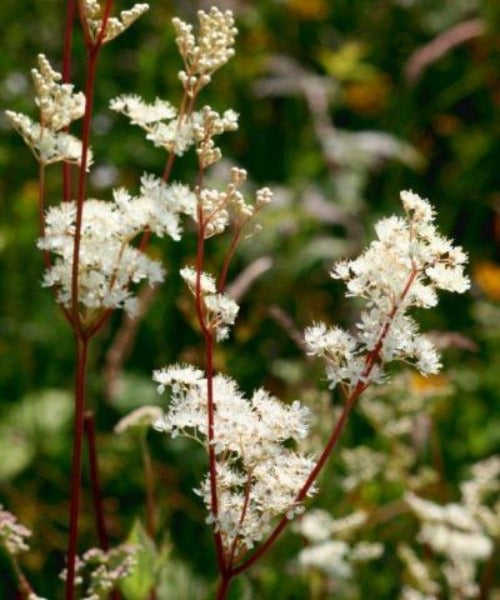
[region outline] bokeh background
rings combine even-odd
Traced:
[[[372,237],[374,220],[400,210],[399,189],[412,189],[435,203],[441,229],[470,253],[471,292],[462,297],[444,296],[439,308],[417,316],[444,349],[444,375],[431,385],[448,390],[435,415],[421,460],[436,465],[441,475],[430,496],[441,501],[453,500],[470,464],[493,453],[499,447],[500,327],[500,188],[500,79],[500,5],[486,0],[256,0],[218,3],[235,10],[239,32],[236,58],[215,77],[201,99],[220,111],[230,106],[240,113],[240,130],[222,139],[225,160],[210,173],[213,180],[221,184],[233,163],[248,168],[251,187],[270,184],[277,200],[260,218],[264,230],[240,247],[231,274],[243,305],[233,337],[217,349],[216,368],[232,374],[246,391],[263,385],[287,401],[299,398],[328,419],[334,400],[322,380],[321,366],[306,360],[300,347],[300,331],[315,319],[350,326],[360,307],[344,299],[342,286],[328,278],[328,269],[337,258],[356,255]],[[22,561],[40,595],[56,599],[55,574],[62,568],[66,538],[72,416],[73,340],[50,295],[41,285],[42,260],[37,248],[37,165],[22,141],[9,128],[2,111],[0,123],[0,501],[34,531],[32,550]],[[202,350],[190,298],[177,273],[194,255],[194,235],[188,230],[182,242],[156,241],[150,251],[163,260],[170,274],[162,289],[141,295],[148,314],[134,325],[117,315],[92,346],[88,405],[96,410],[100,464],[109,534],[116,543],[127,537],[137,517],[143,517],[143,469],[137,441],[111,432],[117,421],[134,407],[161,403],[149,376],[154,369],[179,359],[202,364]],[[157,95],[177,102],[181,96],[176,74],[180,67],[170,20],[175,14],[192,21],[203,2],[156,0],[145,17],[101,52],[92,143],[96,160],[90,179],[90,196],[107,199],[113,186],[124,185],[135,191],[143,171],[161,174],[166,157],[123,119],[108,110],[109,99],[121,93],[138,93],[151,101]],[[186,441],[173,442],[152,431],[148,438],[154,460],[163,555],[166,598],[203,598],[214,577],[213,551],[203,509],[192,491],[205,467],[204,453]],[[400,517],[366,535],[389,544],[382,562],[369,564],[358,572],[355,587],[329,593],[317,583],[318,574],[300,574],[293,565],[302,540],[290,533],[233,593],[238,598],[397,598],[403,575],[390,541],[411,534],[411,524]],[[65,2],[4,0],[1,4],[0,106],[36,115],[29,71],[41,51],[60,68]],[[333,460],[320,481],[322,490],[316,502],[340,517],[355,501],[371,507],[400,492],[373,483],[346,497],[338,486],[339,465]],[[96,544],[85,466],[82,522],[82,548]],[[361,417],[355,415],[342,443],[353,447],[375,436]],[[0,555],[0,599],[12,600],[15,591],[7,561]],[[74,42],[73,82],[81,89],[84,63],[81,37],[77,30]],[[175,162],[174,180],[192,182],[196,162],[191,155]],[[48,203],[60,202],[60,169],[51,167],[48,180]],[[219,266],[227,239],[209,243],[209,264]],[[483,592],[487,595],[494,585],[491,565],[484,567]],[[410,375],[407,388],[418,394],[429,385]],[[315,437],[322,437],[321,422],[315,425]]]

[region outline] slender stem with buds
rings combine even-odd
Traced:
[[[198,204],[198,238],[196,264],[196,276],[195,295],[196,311],[199,323],[203,333],[205,344],[205,351],[207,386],[208,443],[209,467],[211,498],[211,510],[215,521],[214,538],[219,573],[224,574],[226,569],[223,544],[221,534],[217,529],[218,509],[217,477],[214,441],[214,415],[215,409],[213,391],[213,379],[214,375],[213,364],[213,334],[206,325],[201,288],[201,277],[203,269],[204,257],[205,232],[201,205]]]
[[[102,45],[113,0],[107,0],[104,10],[101,28],[96,41],[92,44],[86,36],[87,54],[87,70],[85,88],[86,99],[82,131],[82,150],[78,182],[76,206],[75,233],[73,251],[72,278],[72,299],[71,314],[76,343],[75,405],[72,467],[71,476],[69,537],[67,555],[67,569],[65,595],[65,600],[75,600],[75,579],[81,485],[82,455],[82,448],[84,428],[85,396],[85,380],[87,361],[87,354],[90,337],[83,332],[79,312],[78,279],[80,247],[83,211],[83,206],[85,198],[91,124],[97,62],[99,51]],[[85,29],[85,19],[81,19]]]

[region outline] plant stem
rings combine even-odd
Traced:
[[[86,188],[90,135],[90,130],[92,115],[97,61],[102,44],[110,12],[113,4],[113,0],[107,0],[104,9],[101,27],[96,41],[92,42],[86,37],[87,61],[87,67],[85,87],[85,106],[82,129],[82,149],[77,189],[75,231],[73,253],[72,276],[72,305],[71,310],[75,334],[81,336],[82,330],[79,312],[78,283],[79,253],[80,247],[83,210]],[[85,30],[85,19],[82,17],[82,24]]]
[[[203,269],[204,255],[204,237],[205,233],[202,208],[199,202],[198,207],[198,238],[196,264],[196,274],[195,297],[196,311],[199,323],[203,333],[205,344],[206,375],[207,383],[207,408],[208,430],[208,446],[209,468],[211,503],[211,509],[214,520],[214,540],[218,569],[221,576],[225,573],[226,568],[225,564],[224,551],[221,534],[217,529],[218,506],[216,458],[214,444],[214,414],[213,379],[214,375],[213,364],[213,336],[205,321],[201,284],[201,277]],[[201,180],[201,174],[198,179]]]
[[[95,80],[98,52],[90,48],[88,51],[88,59],[85,92],[86,99],[85,110],[82,129],[82,151],[77,192],[74,245],[73,250],[72,279],[72,316],[76,334],[81,334],[81,325],[79,312],[78,283],[79,254],[81,238],[83,207],[85,197],[90,130]]]
[[[219,279],[217,286],[217,290],[219,293],[223,293],[231,260],[236,250],[241,234],[241,228],[237,228],[233,236],[232,240],[228,249],[225,256]]]
[[[62,77],[62,83],[69,83],[70,79],[71,65],[71,53],[72,35],[76,10],[76,4],[75,0],[67,0],[66,20],[64,34],[63,58]],[[63,200],[68,202],[71,198],[71,165],[67,162],[63,162],[62,168],[63,178]],[[69,132],[69,126],[64,131]]]
[[[154,482],[153,468],[150,454],[147,445],[145,434],[141,434],[141,446],[144,469],[145,477],[146,499],[146,529],[149,536],[153,541],[155,538],[155,511]]]
[[[71,478],[69,540],[67,554],[67,572],[66,579],[65,600],[75,600],[75,571],[78,536],[78,524],[80,501],[81,469],[82,463],[82,447],[84,427],[85,393],[85,386],[88,340],[84,338],[76,338],[76,365],[75,388],[75,402],[73,452]]]
[[[91,487],[96,525],[97,532],[100,546],[103,551],[108,552],[109,545],[104,516],[102,497],[98,464],[95,435],[95,414],[91,411],[86,411],[84,417],[84,427],[86,436],[89,459]]]
[[[218,584],[217,591],[216,600],[226,600],[229,590],[232,579],[232,575],[221,575]]]

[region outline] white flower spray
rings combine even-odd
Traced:
[[[257,191],[253,204],[246,201],[241,190],[247,176],[245,170],[234,167],[225,190],[207,189],[203,184],[206,169],[222,158],[215,137],[238,128],[238,116],[232,109],[220,114],[208,106],[195,110],[199,93],[211,80],[215,72],[233,56],[236,31],[232,11],[198,11],[199,31],[176,17],[173,22],[184,67],[178,74],[184,92],[179,108],[159,98],[150,104],[136,95],[123,95],[111,101],[112,108],[146,131],[146,138],[168,153],[162,179],[146,173],[143,177],[137,197],[122,189],[114,190],[112,202],[86,198],[87,172],[91,164],[90,129],[98,55],[103,45],[122,33],[149,7],[142,3],[111,17],[112,1],[83,0],[79,7],[87,54],[86,94],[76,93],[67,81],[70,63],[68,43],[65,47],[63,77],[54,71],[44,56],[39,56],[39,68],[33,71],[40,123],[10,111],[8,117],[40,163],[40,249],[44,251],[45,269],[43,285],[54,290],[55,298],[74,331],[77,344],[74,441],[69,540],[66,579],[66,600],[74,600],[78,568],[77,547],[86,363],[88,343],[117,307],[135,314],[134,285],[146,280],[153,285],[163,280],[164,269],[144,253],[151,234],[179,239],[182,230],[180,215],[192,217],[198,237],[196,263],[180,272],[194,296],[195,311],[205,344],[205,370],[186,365],[174,365],[153,373],[160,392],[172,390],[167,412],[155,420],[156,429],[196,439],[207,450],[209,469],[196,491],[204,500],[213,529],[219,576],[218,599],[226,599],[231,580],[251,566],[268,550],[295,514],[302,513],[304,500],[316,491],[315,482],[340,437],[352,408],[367,386],[384,378],[384,364],[397,359],[412,363],[423,375],[438,372],[440,365],[437,352],[407,312],[411,307],[435,307],[438,288],[463,293],[470,283],[463,273],[466,255],[436,232],[432,206],[411,192],[401,192],[406,217],[389,217],[376,225],[377,238],[358,259],[338,264],[331,275],[346,282],[348,296],[359,296],[368,303],[353,334],[318,323],[305,331],[307,351],[324,359],[331,387],[340,386],[345,397],[342,413],[317,461],[298,452],[297,444],[308,432],[308,411],[297,401],[287,406],[261,389],[246,399],[232,379],[214,372],[214,344],[227,338],[238,313],[238,304],[224,292],[230,264],[247,224],[273,197],[268,187]],[[133,566],[127,557],[118,571],[108,568],[115,556],[103,551],[88,552],[85,560],[98,562],[95,598],[112,588],[116,579]],[[198,177],[193,188],[169,182],[174,160],[193,147],[198,158]],[[231,239],[217,277],[204,272],[206,239],[230,231]],[[63,204],[45,209],[45,170],[48,165],[63,161]],[[69,162],[79,167],[75,200],[71,197]],[[67,131],[72,121],[83,117],[81,142]],[[246,553],[257,543],[261,544],[249,558]]]

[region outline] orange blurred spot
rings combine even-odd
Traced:
[[[379,76],[381,77],[375,77],[369,81],[365,82],[355,82],[347,85],[344,92],[344,98],[346,103],[353,111],[364,114],[371,114],[379,112],[385,106],[390,88],[390,83],[387,77]]]
[[[447,114],[438,114],[433,119],[433,124],[435,131],[439,134],[443,136],[450,135],[456,132],[460,125],[460,119],[453,115]]]
[[[473,270],[475,282],[485,294],[489,298],[496,301],[500,300],[500,266],[490,261],[485,261],[475,265]]]
[[[288,0],[287,7],[293,14],[299,18],[309,20],[319,20],[328,16],[330,9],[328,2],[325,0]]]
[[[410,379],[410,390],[414,393],[420,395],[431,395],[446,392],[449,388],[449,381],[447,377],[441,374],[424,376],[419,373],[412,373]]]

